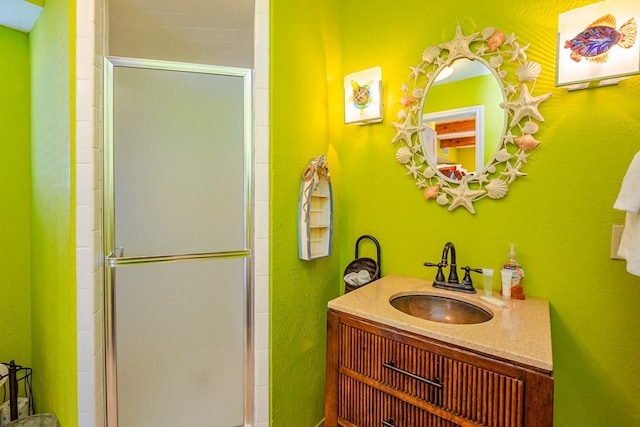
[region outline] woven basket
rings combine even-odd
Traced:
[[[371,279],[370,283],[380,278],[380,246],[378,241],[373,236],[367,235],[363,235],[357,239],[355,246],[355,257],[356,259],[349,263],[349,264],[344,271],[343,277],[350,273],[356,273],[362,270],[366,270],[370,274]],[[377,259],[375,260],[371,258],[363,257],[359,257],[359,243],[364,239],[369,239],[375,244],[376,248]],[[358,289],[367,284],[359,285],[354,285],[345,281],[345,293]]]

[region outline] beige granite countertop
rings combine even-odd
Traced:
[[[512,361],[549,371],[553,370],[552,350],[549,309],[548,301],[532,298],[508,301],[509,306],[501,308],[487,303],[480,298],[482,290],[477,294],[469,294],[433,288],[431,281],[396,275],[389,275],[328,302],[329,308],[427,337]],[[493,314],[493,318],[485,323],[463,325],[442,323],[421,319],[404,313],[394,308],[388,301],[396,296],[418,293],[449,296],[480,306]]]

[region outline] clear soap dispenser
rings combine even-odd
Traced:
[[[525,296],[523,286],[524,271],[521,265],[518,263],[515,251],[515,246],[512,242],[510,245],[510,251],[501,271],[503,279],[501,289],[501,295],[515,299],[524,300]],[[505,280],[504,278],[510,276],[510,281],[509,279]],[[506,273],[508,272],[512,273],[510,275]]]

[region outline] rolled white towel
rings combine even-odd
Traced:
[[[640,276],[640,151],[634,157],[625,175],[617,198],[614,204],[614,208],[626,212],[625,220],[625,224],[618,251],[618,255],[627,261],[627,271],[632,274]]]

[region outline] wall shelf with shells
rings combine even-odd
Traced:
[[[401,108],[397,115],[397,121],[392,124],[397,132],[391,143],[399,144],[395,157],[422,192],[427,202],[447,207],[449,211],[462,207],[475,214],[474,202],[484,198],[497,200],[505,197],[514,181],[525,176],[524,167],[532,151],[540,144],[535,135],[544,119],[539,110],[540,104],[549,98],[551,94],[534,95],[536,81],[542,71],[540,63],[526,59],[530,43],[523,44],[515,34],[506,35],[497,29],[489,28],[467,35],[457,26],[454,39],[425,49],[418,64],[410,67],[409,80],[402,85]],[[437,160],[425,150],[424,139],[426,125],[423,119],[427,97],[441,72],[463,58],[481,64],[493,75],[498,84],[502,100],[499,104],[504,113],[503,128],[492,157],[487,160],[483,168],[455,179],[444,175],[438,170]]]

